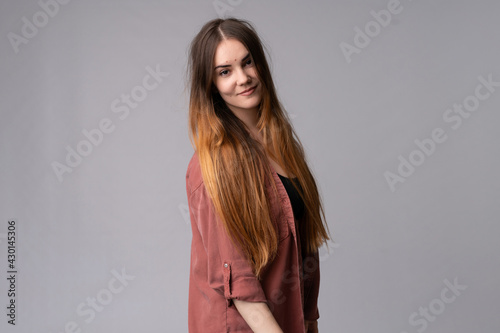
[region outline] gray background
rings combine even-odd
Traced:
[[[391,14],[390,24],[379,26],[370,12],[387,9],[389,1],[265,1],[231,0],[224,13],[252,21],[268,47],[278,92],[306,149],[308,159],[319,184],[335,246],[322,251],[319,331],[348,333],[371,332],[498,332],[500,328],[499,305],[499,153],[500,87],[496,87],[455,130],[443,117],[453,105],[472,101],[480,77],[500,82],[498,33],[500,1],[459,1],[401,0],[398,14]],[[0,303],[3,309],[0,322],[1,332],[187,332],[187,304],[191,232],[186,210],[185,171],[193,151],[187,136],[187,95],[184,89],[187,46],[203,23],[219,15],[212,1],[73,1],[63,5],[45,21],[38,1],[2,1],[0,5],[1,108],[0,133]],[[66,164],[67,146],[75,149],[85,137],[81,131],[95,129],[106,117],[114,126],[80,163],[58,180],[52,162]],[[7,325],[7,220],[17,220],[17,326]],[[148,67],[170,73],[127,115],[113,112],[111,103],[123,94],[138,93]],[[408,160],[411,154],[420,165],[391,190],[384,173],[398,173],[399,156]],[[355,27],[364,28],[372,29],[370,42],[347,59],[341,49],[341,43],[355,44]],[[419,153],[415,140],[428,139],[435,128],[441,128],[447,139],[437,145],[429,156]],[[23,36],[23,17],[42,26],[15,50],[8,36]],[[121,284],[114,276],[123,270],[129,278]],[[455,294],[446,283],[463,286]],[[429,308],[427,317],[418,313]],[[89,304],[96,299],[94,311]]]

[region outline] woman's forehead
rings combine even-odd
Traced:
[[[235,39],[226,39],[221,41],[217,47],[214,57],[215,62],[216,66],[219,65],[231,64],[232,63],[239,62],[246,58],[249,53],[248,49],[239,41]]]

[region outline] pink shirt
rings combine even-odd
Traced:
[[[271,167],[280,198],[274,197],[271,203],[271,216],[279,231],[279,246],[276,258],[266,266],[260,281],[253,273],[250,265],[239,249],[234,246],[224,229],[205,188],[202,178],[198,157],[195,151],[188,166],[186,176],[186,186],[192,231],[190,276],[189,283],[188,323],[189,333],[218,333],[233,332],[246,333],[252,331],[234,305],[232,298],[253,302],[266,302],[284,333],[304,333],[304,319],[314,320],[319,318],[317,303],[320,279],[319,260],[318,253],[302,258],[299,230],[296,225],[305,222],[305,218],[295,222],[289,197],[276,171]],[[267,183],[266,188],[269,194],[273,193],[271,185]]]

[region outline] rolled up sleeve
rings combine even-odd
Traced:
[[[226,231],[217,213],[203,183],[202,183],[188,195],[188,201],[190,216],[193,224],[194,222],[201,236],[202,246],[197,247],[199,249],[203,248],[206,253],[207,263],[206,262],[207,282],[209,286],[226,299],[227,307],[233,304],[232,299],[238,299],[243,301],[256,302],[268,302],[260,282],[253,272],[250,264],[245,257],[240,247],[234,245]]]

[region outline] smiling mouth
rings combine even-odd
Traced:
[[[239,95],[246,96],[251,95],[255,90],[257,86],[257,85],[244,91],[240,93],[239,94]]]

